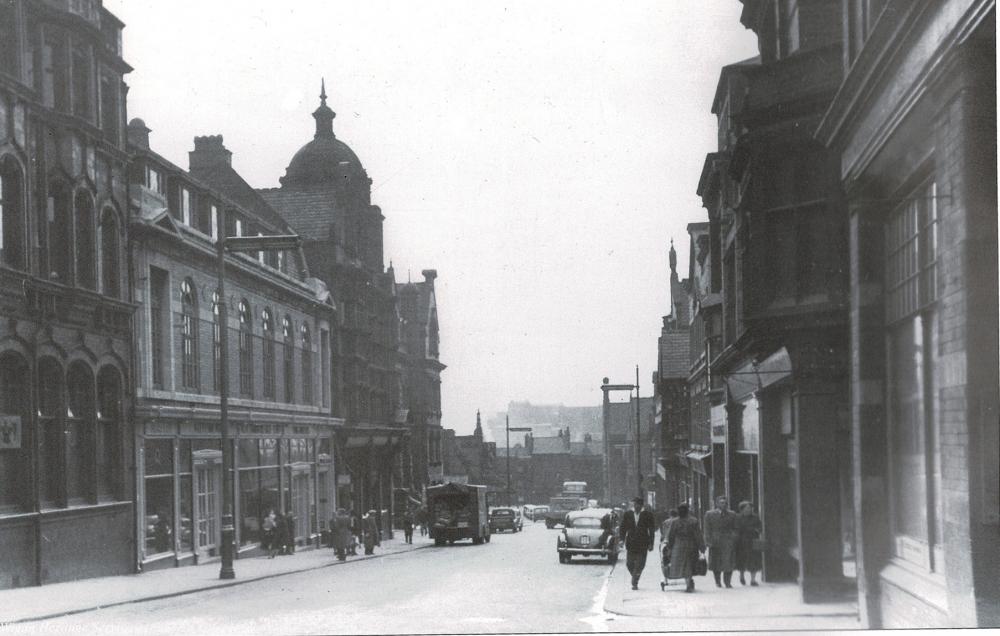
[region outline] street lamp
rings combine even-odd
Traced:
[[[609,430],[610,422],[610,392],[615,391],[629,391],[636,390],[638,399],[638,365],[636,369],[637,377],[636,384],[610,384],[607,377],[603,378],[601,387],[603,394],[603,420],[605,453],[604,454],[604,472],[606,495],[610,504],[614,505],[611,487],[611,467]],[[639,415],[637,398],[637,409],[636,413],[637,423],[637,451],[638,449],[638,423]],[[640,476],[639,490],[642,488]]]
[[[528,432],[532,431],[532,427],[519,427],[511,428],[509,424],[509,413],[506,416],[506,436],[507,456],[506,465],[507,475],[506,498],[507,505],[510,506],[511,490],[511,486],[510,457],[511,453],[510,442],[510,433],[512,430],[516,432]]]
[[[233,566],[235,532],[233,514],[233,482],[231,474],[233,463],[228,414],[228,341],[227,304],[225,290],[225,252],[276,251],[296,249],[302,244],[298,235],[287,235],[244,237],[225,237],[225,208],[219,210],[218,224],[220,235],[216,242],[217,258],[217,284],[219,297],[220,349],[219,389],[220,405],[221,439],[223,458],[223,500],[222,535],[220,579],[235,579],[235,572]]]

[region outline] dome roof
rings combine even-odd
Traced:
[[[313,114],[316,124],[316,132],[313,140],[306,144],[296,152],[286,170],[285,176],[280,179],[281,186],[326,185],[341,182],[351,175],[364,174],[364,169],[358,157],[348,145],[336,138],[332,128],[332,121],[336,115],[326,104],[325,84],[320,94],[321,104]]]

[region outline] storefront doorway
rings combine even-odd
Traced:
[[[200,558],[216,555],[220,541],[221,519],[221,466],[222,452],[215,450],[200,450],[192,453],[193,457],[196,542],[196,552]]]

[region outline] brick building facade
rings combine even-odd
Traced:
[[[259,549],[262,521],[271,509],[292,519],[297,544],[316,543],[335,506],[333,451],[334,429],[344,422],[331,417],[331,333],[336,324],[335,308],[324,283],[309,277],[302,250],[229,254],[226,259],[226,298],[219,298],[216,241],[222,236],[291,235],[289,226],[233,169],[221,136],[196,137],[188,172],[168,162],[149,148],[149,130],[141,119],[129,123],[132,295],[140,306],[136,319],[137,380],[135,422],[137,521],[137,561],[140,570],[195,564],[220,554],[222,518],[222,455],[219,394],[223,363],[227,368],[232,457],[235,461],[233,514],[238,555],[251,555]],[[228,360],[221,360],[222,338],[228,338]],[[226,325],[220,325],[221,303],[226,303]]]
[[[857,527],[858,597],[863,624],[873,627],[1000,626],[1000,591],[995,574],[1000,568],[1000,506],[997,323],[997,219],[995,2],[967,0],[859,2],[844,2],[842,63],[845,79],[816,134],[840,159],[836,175],[847,197],[843,213],[849,221],[850,269],[850,421],[853,437],[853,500]]]

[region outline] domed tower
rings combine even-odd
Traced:
[[[333,132],[333,122],[337,114],[328,106],[324,80],[321,84],[320,106],[311,114],[315,121],[314,137],[297,151],[287,166],[285,175],[279,179],[281,188],[261,190],[262,194],[304,238],[314,237],[335,242],[349,259],[358,261],[370,274],[381,274],[384,270],[382,224],[384,219],[379,208],[371,204],[371,180],[356,153]]]

